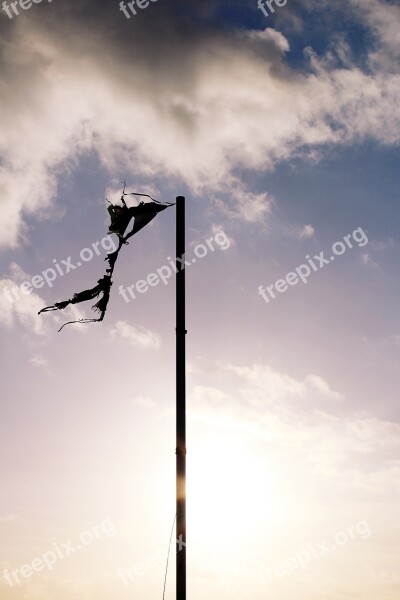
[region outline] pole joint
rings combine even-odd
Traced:
[[[176,450],[175,454],[178,455],[186,455],[187,453],[187,449],[186,447],[184,448],[176,448]]]

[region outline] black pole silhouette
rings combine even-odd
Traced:
[[[177,262],[176,285],[176,516],[177,547],[176,552],[176,600],[186,600],[186,347],[185,302],[185,199],[182,195],[176,198],[176,252]]]

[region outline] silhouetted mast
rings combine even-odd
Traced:
[[[176,562],[176,600],[186,600],[186,344],[185,305],[185,200],[184,196],[178,196],[176,204],[176,251],[177,263],[176,286],[176,512],[176,531],[177,535]]]

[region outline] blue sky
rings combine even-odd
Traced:
[[[174,278],[126,302],[119,292],[167,265],[175,245],[175,208],[164,211],[123,248],[117,265],[107,317],[102,324],[70,326],[57,333],[64,320],[91,314],[89,303],[74,313],[36,315],[39,309],[93,285],[105,270],[104,252],[56,280],[10,302],[8,293],[70,256],[75,265],[82,250],[103,239],[108,229],[106,198],[118,203],[122,182],[163,202],[186,195],[188,257],[193,258],[199,245],[213,238],[215,247],[187,270],[188,380],[188,548],[190,597],[233,600],[245,597],[296,600],[397,599],[399,586],[397,513],[400,489],[398,385],[400,341],[399,294],[399,123],[400,77],[398,72],[400,8],[388,0],[290,1],[267,20],[254,2],[155,2],[127,21],[116,1],[101,5],[92,1],[60,3],[34,5],[12,20],[1,12],[0,258],[1,400],[0,600],[37,600],[154,598],[162,589],[167,545],[174,512]],[[364,234],[331,263],[311,273],[306,284],[299,281],[267,303],[259,293],[321,254],[330,258],[333,245],[358,230]],[[113,526],[78,552],[24,578],[19,571],[67,539],[77,544],[83,532],[108,521]],[[174,562],[172,558],[166,598],[174,598]],[[21,582],[10,585],[5,574],[15,571]],[[325,557],[317,554],[323,540],[331,548]],[[305,567],[297,558],[308,552]]]

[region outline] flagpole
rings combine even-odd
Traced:
[[[176,554],[176,600],[186,600],[186,351],[185,296],[185,199],[182,195],[176,198],[176,257],[182,261],[177,260],[176,287],[176,513],[177,517],[176,526],[177,539]]]

